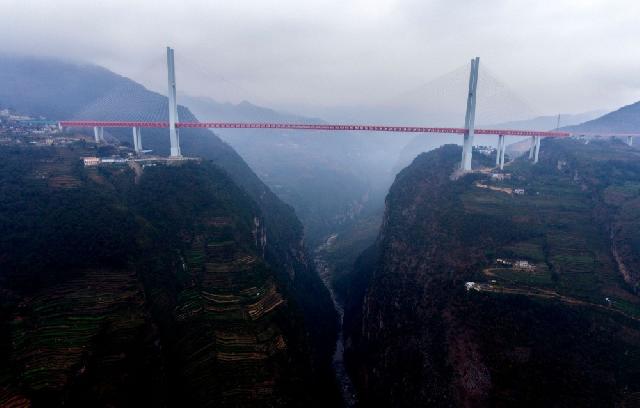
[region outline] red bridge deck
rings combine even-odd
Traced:
[[[434,127],[396,126],[362,125],[311,124],[271,123],[238,123],[216,122],[177,122],[176,128],[202,128],[225,129],[275,129],[298,130],[337,131],[363,131],[386,132],[432,133],[464,134],[466,129],[462,128]],[[169,122],[145,122],[123,121],[60,121],[60,125],[64,127],[129,127],[152,128],[169,128]],[[551,131],[536,131],[504,129],[475,129],[475,134],[522,136],[567,137],[571,135],[567,132]]]

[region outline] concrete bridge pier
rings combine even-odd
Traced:
[[[498,136],[502,139],[502,147],[500,156],[499,160],[499,164],[500,170],[503,170],[504,166],[505,159],[506,145],[506,140],[504,135],[503,135]]]
[[[104,137],[104,128],[102,127],[96,127],[98,126],[94,127],[94,133],[95,143],[98,144],[105,142]]]
[[[541,142],[541,137],[536,135],[535,140],[534,159],[534,163],[538,163],[539,157],[540,146]]]
[[[498,144],[496,156],[496,167],[499,167],[502,171],[504,164],[504,158],[506,146],[505,141],[505,136],[503,135],[499,135],[498,138]]]
[[[137,127],[132,127],[133,133],[133,139],[134,151],[139,155],[142,151],[141,132],[141,128]]]
[[[533,160],[536,143],[535,136],[531,136],[530,142],[529,157],[530,160]]]
[[[633,144],[633,136],[627,136],[627,142],[628,146],[632,146]]]

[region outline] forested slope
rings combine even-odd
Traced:
[[[499,181],[486,172],[476,172],[459,178],[451,177],[459,161],[460,147],[447,146],[419,156],[399,174],[389,193],[382,227],[376,244],[361,255],[351,282],[346,311],[347,360],[364,406],[635,406],[640,400],[640,299],[637,293],[636,263],[640,247],[638,237],[640,158],[638,151],[616,141],[583,143],[575,140],[545,140],[542,145],[541,162],[536,165],[521,159],[504,169],[508,177]],[[474,168],[490,168],[493,160],[478,155]]]

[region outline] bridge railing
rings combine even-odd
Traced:
[[[200,128],[223,129],[273,129],[296,130],[339,131],[399,132],[411,133],[465,134],[466,128],[403,126],[336,124],[309,124],[287,123],[256,123],[234,122],[177,122],[176,128]],[[110,121],[61,121],[59,126],[66,127],[126,127],[149,128],[169,128],[169,122]],[[502,129],[475,129],[476,134],[493,135],[522,136],[561,137],[571,136],[569,132]]]

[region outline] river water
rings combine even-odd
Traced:
[[[326,248],[335,238],[334,234],[327,239],[326,243],[317,248],[315,252],[314,261],[318,272],[323,282],[327,288],[331,296],[332,301],[339,316],[339,329],[335,352],[333,358],[333,367],[341,392],[345,407],[352,408],[356,406],[357,400],[353,383],[346,369],[344,361],[344,332],[343,327],[344,307],[337,299],[331,284],[331,267],[327,261],[322,257],[322,250]]]

